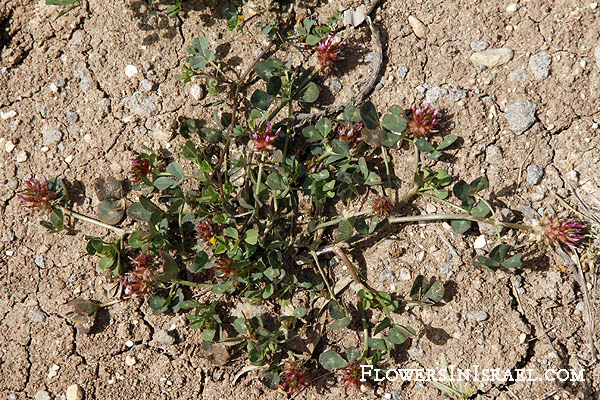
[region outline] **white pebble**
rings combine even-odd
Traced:
[[[43,146],[39,149],[43,152],[45,153],[50,149],[46,146]]]
[[[127,355],[125,360],[125,364],[130,367],[136,364],[137,361],[135,357],[130,355]]]
[[[72,162],[74,157],[72,156],[74,155],[70,155],[66,157],[65,160],[66,163],[69,164]]]
[[[83,138],[86,143],[90,144],[92,140],[92,136],[89,134],[85,134]]]
[[[590,4],[590,8],[593,10],[597,8],[598,4],[597,2],[594,2]]]
[[[198,85],[195,84],[190,86],[190,94],[195,100],[199,100],[201,96],[202,92],[201,87]]]
[[[408,21],[413,31],[418,38],[422,39],[426,37],[428,30],[428,28],[420,20],[413,16],[409,16]]]
[[[481,235],[475,240],[474,244],[474,248],[477,249],[483,249],[486,245],[486,239],[484,235]]]
[[[17,115],[16,111],[12,110],[9,110],[5,112],[3,111],[0,112],[0,118],[4,120],[11,118]]]
[[[516,3],[512,3],[506,7],[506,12],[511,13],[517,11],[518,5]]]
[[[125,68],[125,75],[130,78],[138,74],[138,70],[136,66],[132,65],[127,65]]]
[[[129,340],[125,342],[125,346],[129,347],[133,347],[133,342],[130,340]]]
[[[17,154],[16,159],[17,163],[22,163],[28,160],[28,155],[25,151],[21,151]]]
[[[56,377],[60,368],[60,366],[53,364],[50,368],[47,377],[47,379],[50,380],[55,377]]]
[[[67,400],[79,400],[83,399],[83,392],[79,385],[75,384],[73,384],[68,387],[66,391],[66,396]]]
[[[58,88],[56,84],[52,83],[50,83],[49,88],[51,91],[55,93],[58,92]]]
[[[7,141],[5,145],[5,150],[7,153],[11,153],[15,148],[15,143],[14,145],[11,141]]]
[[[586,60],[581,60],[580,62],[580,66],[585,69],[585,68],[587,64]]]

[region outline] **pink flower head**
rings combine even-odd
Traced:
[[[437,109],[433,109],[430,104],[427,104],[423,107],[418,107],[414,104],[412,110],[412,119],[408,123],[409,131],[416,136],[424,136],[430,133],[437,132],[436,127],[441,122],[441,114]]]
[[[346,125],[340,124],[337,130],[339,139],[346,142],[351,145],[355,145],[362,141],[363,139],[361,132],[364,126],[362,122],[355,126],[351,124]]]
[[[131,169],[129,174],[131,178],[131,181],[135,184],[143,183],[143,179],[147,179],[148,174],[150,173],[150,169],[151,165],[148,159],[140,159],[140,157],[129,159],[132,163]]]
[[[196,230],[199,238],[203,239],[203,240],[207,241],[214,237],[213,228],[212,224],[209,221],[205,220],[200,223],[200,224],[196,226]]]
[[[215,262],[215,264],[212,270],[213,275],[218,278],[222,279],[230,277],[236,275],[236,270],[233,266],[234,261],[226,256],[220,256]]]
[[[318,45],[317,52],[318,60],[323,71],[327,72],[331,70],[335,62],[339,60],[343,59],[340,55],[341,47],[346,43],[342,40],[334,43],[335,36],[333,34],[322,40]]]
[[[42,183],[35,179],[30,179],[25,181],[26,189],[21,193],[17,194],[17,196],[28,208],[42,210],[52,210],[52,202],[56,197],[57,193],[49,189],[49,185],[47,180],[43,183]]]
[[[299,393],[308,385],[309,381],[307,370],[302,366],[300,366],[291,361],[281,373],[280,376],[281,381],[280,385],[281,389],[290,395],[294,395]]]
[[[304,164],[308,172],[308,173],[313,174],[318,172],[322,169],[324,165],[324,161],[320,161],[315,157],[310,158],[312,159],[307,160]]]
[[[389,197],[383,196],[379,196],[373,200],[372,206],[373,210],[378,216],[382,216],[384,217],[388,216],[394,205],[392,201]]]
[[[150,292],[152,288],[152,276],[154,272],[152,266],[153,261],[151,256],[147,254],[142,254],[135,258],[129,258],[131,262],[135,267],[134,270],[126,274],[122,282],[124,289],[124,297],[126,298],[142,296]]]
[[[273,128],[270,122],[267,121],[265,129],[261,131],[250,134],[250,138],[254,143],[254,149],[261,152],[270,151],[274,150],[275,148],[273,144],[275,140],[279,137],[279,129],[273,136]]]
[[[533,239],[550,247],[556,247],[562,244],[569,246],[577,246],[581,240],[585,238],[585,226],[577,221],[573,218],[563,218],[555,216],[552,217],[544,215],[540,220],[534,220],[534,230],[532,234]]]
[[[343,370],[343,380],[345,388],[345,392],[347,393],[348,388],[354,386],[355,389],[360,390],[361,385],[362,383],[360,379],[361,378],[360,365],[358,361],[355,361],[347,365]]]

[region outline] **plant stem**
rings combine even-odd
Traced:
[[[128,232],[121,228],[106,224],[98,220],[81,214],[70,209],[60,206],[56,207],[61,210],[65,214],[80,220],[97,225],[104,228],[114,231],[120,235],[124,235]]]
[[[419,194],[423,196],[439,202],[448,206],[450,206],[458,210],[464,212],[468,212],[465,209],[455,204],[443,199],[441,199],[428,193],[424,192],[420,192]]]
[[[388,196],[391,200],[392,195],[392,191],[391,176],[390,172],[388,159],[387,154],[387,152],[384,146],[381,146],[381,149],[384,162],[386,171],[388,188]]]
[[[373,210],[369,208],[369,209],[361,211],[360,212],[341,217],[333,219],[334,220],[327,221],[316,226],[312,231],[317,231],[324,228],[338,224],[341,221],[351,218],[365,215],[369,214],[373,212]]]
[[[171,282],[180,284],[192,287],[210,287],[214,286],[212,284],[195,282],[184,280],[173,279]]]
[[[363,350],[362,359],[366,359],[368,355],[368,341],[369,335],[368,328],[365,311],[362,304],[362,300],[363,299],[358,296],[357,297],[357,304],[361,318],[361,320],[363,331]]]
[[[323,270],[319,263],[317,255],[315,251],[311,251],[311,254],[326,286],[332,300],[335,299],[335,295]]]
[[[389,217],[387,222],[391,224],[398,223],[426,221],[453,220],[465,220],[489,224],[490,225],[497,225],[530,232],[534,229],[528,225],[494,221],[493,219],[464,214],[428,214],[430,215],[406,216]]]
[[[258,197],[260,190],[260,188],[262,177],[264,162],[265,156],[264,152],[261,156],[261,161],[259,164],[259,169],[258,173],[256,186],[255,191],[255,199],[258,203]]]

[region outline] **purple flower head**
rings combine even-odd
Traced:
[[[204,239],[202,240],[208,241],[212,238],[214,237],[213,229],[214,231],[214,229],[212,225],[209,221],[205,220],[200,223],[200,224],[196,226],[196,230],[199,238]]]
[[[279,129],[273,136],[273,128],[270,122],[267,121],[265,129],[261,131],[250,134],[250,138],[254,143],[254,149],[261,152],[270,151],[274,150],[275,148],[273,144],[275,140],[279,137]]]
[[[343,141],[347,142],[350,146],[355,145],[362,141],[363,139],[361,132],[364,126],[363,122],[360,122],[357,126],[350,124],[346,125],[340,124],[337,129],[338,133],[338,138]]]
[[[294,395],[299,393],[308,385],[309,381],[308,374],[306,368],[297,364],[291,361],[281,373],[280,376],[281,381],[280,385],[281,389],[290,395]]]
[[[355,390],[360,390],[361,384],[362,386],[361,378],[360,365],[358,361],[354,361],[346,366],[343,370],[343,380],[345,388],[345,392],[347,393],[348,388],[354,386]]]
[[[136,268],[132,271],[127,273],[122,281],[122,285],[124,288],[124,297],[126,298],[142,296],[150,292],[152,288],[152,276],[154,272],[152,268],[153,258],[147,254],[142,254],[135,258],[129,258],[131,262]]]
[[[317,52],[318,60],[322,70],[325,72],[329,72],[337,61],[343,59],[340,55],[341,47],[346,43],[342,40],[334,43],[335,37],[333,34],[322,40],[318,45]]]
[[[143,178],[145,180],[150,172],[151,165],[148,159],[141,159],[138,157],[130,159],[132,163],[131,169],[129,174],[131,178],[131,181],[135,184],[139,184],[143,182]]]
[[[383,196],[379,196],[374,199],[372,203],[372,207],[374,212],[379,216],[385,217],[389,215],[390,211],[393,209],[394,205],[392,201],[389,197]]]
[[[307,160],[304,164],[309,174],[313,174],[318,172],[322,169],[324,165],[324,161],[320,161],[315,157],[310,158],[312,159]]]
[[[222,279],[230,277],[235,276],[237,271],[233,266],[234,261],[226,256],[222,256],[217,258],[213,267],[212,272],[215,277]]]
[[[25,181],[26,189],[21,193],[17,194],[17,197],[24,203],[26,207],[36,210],[52,210],[52,202],[57,196],[56,192],[49,189],[49,185],[47,180],[43,183],[42,183],[35,179],[30,179]]]
[[[555,216],[549,216],[545,215],[539,220],[534,221],[534,230],[532,234],[533,239],[550,247],[557,247],[561,244],[569,246],[577,246],[581,240],[585,238],[585,226],[573,218],[563,218]]]
[[[412,115],[411,119],[408,123],[408,128],[410,132],[416,136],[423,136],[437,132],[436,127],[441,122],[441,114],[437,109],[433,109],[430,104],[427,104],[423,107],[418,107],[414,104],[412,110]]]

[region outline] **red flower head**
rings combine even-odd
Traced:
[[[139,184],[143,182],[143,178],[145,180],[150,172],[150,167],[151,167],[150,163],[148,159],[141,159],[139,157],[130,159],[132,166],[129,174],[131,178],[131,181],[135,184]]]
[[[308,385],[309,381],[307,370],[302,366],[300,366],[291,361],[281,373],[280,376],[281,381],[280,385],[281,389],[290,395],[294,395],[299,393]]]
[[[200,224],[196,226],[196,230],[199,238],[204,239],[202,240],[208,241],[214,237],[213,228],[212,224],[209,221],[205,220],[200,223]]]
[[[436,127],[441,122],[441,115],[437,109],[433,109],[430,104],[426,104],[425,107],[417,107],[415,103],[412,110],[412,119],[408,123],[409,131],[416,136],[424,136],[428,134],[437,132]]]
[[[17,197],[24,203],[26,207],[33,209],[46,210],[52,210],[52,202],[56,197],[57,194],[53,191],[49,189],[48,181],[46,180],[44,184],[35,179],[30,179],[25,181],[26,189],[21,193],[17,194]]]
[[[149,293],[152,288],[152,276],[154,272],[152,265],[153,261],[151,256],[147,254],[142,254],[135,258],[129,258],[131,262],[135,267],[133,271],[126,274],[122,282],[124,289],[124,297],[127,298],[141,296]]]
[[[273,128],[270,122],[266,121],[266,127],[264,130],[250,134],[250,138],[254,143],[254,150],[262,152],[275,150],[273,143],[279,136],[279,129],[273,136]]]
[[[226,256],[222,256],[217,258],[213,267],[212,272],[215,277],[222,279],[230,277],[236,275],[236,270],[233,266],[234,261]]]
[[[334,43],[335,35],[330,35],[319,43],[317,50],[318,61],[319,61],[321,68],[324,72],[329,72],[332,68],[335,62],[339,60],[343,59],[340,54],[341,47],[346,43],[342,40]]]
[[[358,361],[354,361],[347,366],[343,370],[343,380],[345,387],[345,392],[347,393],[348,388],[354,386],[356,390],[360,390],[361,384],[360,377],[361,375],[360,370],[360,366]]]
[[[362,122],[355,126],[351,124],[346,125],[340,124],[337,130],[339,139],[346,142],[350,145],[355,145],[362,141],[363,139],[361,132],[364,126]]]
[[[378,216],[382,216],[384,217],[388,216],[394,205],[392,201],[389,197],[383,196],[379,196],[373,200],[372,206],[373,210]]]
[[[585,238],[585,226],[577,221],[573,218],[567,218],[544,216],[539,220],[535,220],[534,223],[532,237],[533,239],[550,247],[557,247],[561,244],[569,246],[577,246],[581,240]]]

